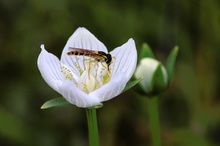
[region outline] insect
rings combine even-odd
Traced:
[[[102,51],[89,50],[80,48],[75,48],[69,47],[70,52],[67,52],[67,55],[74,55],[85,56],[93,58],[97,61],[103,63],[101,62],[105,62],[107,64],[108,70],[109,72],[109,67],[112,62],[112,58],[111,54],[106,53]]]

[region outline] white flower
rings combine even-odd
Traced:
[[[138,78],[143,77],[143,80],[139,83],[141,84],[144,91],[144,92],[152,94],[153,93],[158,92],[162,90],[167,87],[168,83],[168,76],[167,71],[163,65],[158,61],[156,59],[150,58],[143,58],[140,62],[140,63],[137,68],[135,72],[135,77]]]
[[[46,51],[43,44],[41,46],[41,52],[38,58],[38,67],[42,76],[48,85],[63,96],[67,101],[79,107],[92,107],[97,105],[101,105],[103,101],[107,101],[120,94],[133,74],[136,67],[137,57],[137,53],[134,40],[130,39],[126,43],[110,52],[112,58],[112,62],[109,66],[109,70],[105,62],[98,61],[93,58],[87,56],[71,55],[67,55],[67,52],[71,52],[69,48],[79,48],[98,51],[108,52],[104,44],[101,42],[92,34],[85,28],[78,28],[69,39],[63,50],[60,60],[52,54]]]

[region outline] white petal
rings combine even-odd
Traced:
[[[128,79],[129,80],[133,74],[136,67],[137,61],[137,52],[134,40],[133,39],[129,39],[128,42],[127,42],[121,46],[115,49],[111,52],[110,52],[113,57],[113,61],[116,61],[113,64],[113,69],[112,73],[113,75],[116,74],[121,71],[125,73]]]
[[[59,85],[59,93],[62,94],[63,97],[69,102],[77,106],[77,107],[81,107],[85,108],[94,106],[99,105],[101,105],[100,100],[96,97],[90,96],[87,94],[86,94],[77,87],[75,86],[77,85],[73,84],[75,83],[68,80],[67,80],[63,82]]]
[[[89,96],[96,97],[100,99],[100,102],[106,101],[111,99],[115,97],[121,93],[125,87],[128,79],[127,78],[125,74],[126,73],[120,72],[118,72],[109,82],[97,90],[94,91],[89,94]]]
[[[61,83],[63,79],[60,70],[60,62],[58,58],[52,54],[47,52],[45,49],[43,43],[41,46],[41,52],[38,58],[37,64],[41,74],[44,79],[48,85],[56,91],[58,92],[58,88],[57,85]]]
[[[104,44],[97,39],[93,34],[86,29],[82,27],[79,27],[68,40],[63,50],[61,57],[61,61],[65,64],[66,64],[72,68],[73,72],[79,76],[80,74],[78,70],[76,68],[73,63],[75,62],[82,68],[80,69],[84,69],[83,62],[83,57],[81,56],[75,57],[77,56],[69,56],[68,57],[67,52],[71,51],[69,49],[69,47],[75,48],[79,48],[91,50],[95,50],[107,52],[107,50]]]

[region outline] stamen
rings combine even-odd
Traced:
[[[76,62],[75,60],[74,65],[78,70],[81,75],[83,72],[83,70],[85,70],[85,68],[83,69],[81,68],[80,63],[81,60],[80,59],[78,56],[74,56],[76,57]]]
[[[83,90],[84,92],[89,93],[87,85],[84,83],[83,84]]]
[[[83,56],[79,56],[84,58],[78,58],[78,55],[77,57],[73,63],[77,70],[79,71],[80,75],[76,77],[74,76],[73,72],[69,68],[64,65],[61,65],[61,71],[63,74],[65,79],[74,80],[74,83],[75,81],[77,87],[79,88],[84,92],[88,94],[93,91],[98,89],[110,81],[111,77],[111,74],[114,68],[114,62],[116,61],[112,61],[112,64],[108,65],[106,62],[100,61],[91,57]],[[82,61],[84,62],[79,62]]]
[[[62,64],[60,68],[62,73],[63,73],[64,77],[64,79],[67,79],[72,80],[73,79],[73,75],[71,70],[65,66],[63,65]]]
[[[83,55],[83,64],[84,70],[86,69],[85,62],[84,58],[85,59]]]
[[[76,67],[80,74],[80,76],[83,72],[83,71],[77,63],[78,62],[74,62],[74,66]]]
[[[62,74],[64,79],[66,80],[70,80],[76,83],[78,82],[79,78],[75,75],[74,74],[71,70],[72,69],[68,68],[69,67],[61,63],[60,70]]]

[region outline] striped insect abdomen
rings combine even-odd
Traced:
[[[71,51],[66,53],[68,54],[66,55],[76,55],[89,56],[91,55],[91,53],[86,51],[80,51],[82,52],[78,51]]]

